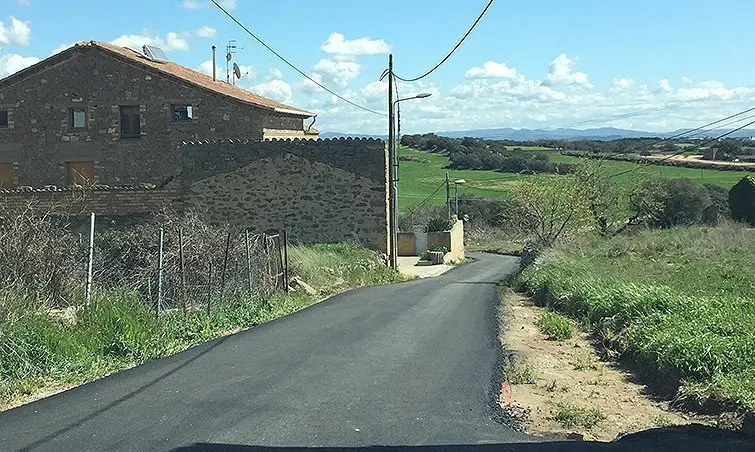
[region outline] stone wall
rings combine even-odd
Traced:
[[[32,204],[37,212],[50,212],[56,214],[87,215],[92,211],[98,215],[115,217],[146,214],[159,212],[166,208],[180,212],[183,208],[180,191],[174,189],[123,188],[67,189],[0,190],[0,206],[7,211],[16,211]]]
[[[304,242],[358,242],[382,251],[387,250],[387,188],[385,147],[383,141],[368,139],[340,139],[336,140],[323,140],[209,141],[190,143],[186,146],[182,181],[185,192],[185,208],[195,210],[211,222],[250,228],[257,231],[286,228],[292,239]]]
[[[0,129],[0,162],[12,163],[17,186],[42,187],[46,185],[67,186],[66,162],[93,161],[96,183],[111,185],[147,183],[160,184],[172,176],[176,176],[182,166],[182,142],[200,138],[206,139],[235,138],[263,139],[263,128],[297,125],[297,129],[303,129],[303,119],[277,115],[265,125],[262,110],[219,96],[167,75],[160,75],[94,47],[79,47],[70,59],[51,59],[47,69],[25,79],[10,77],[0,87],[0,109],[9,111],[9,127]],[[141,113],[141,137],[126,139],[120,137],[120,106],[139,105]],[[173,122],[171,106],[176,104],[192,105],[194,120],[186,122]],[[71,127],[69,110],[82,107],[86,112],[86,127],[78,130]]]

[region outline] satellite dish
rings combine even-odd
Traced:
[[[226,56],[227,61],[231,61],[232,59],[232,53],[230,52],[228,52]]]
[[[233,66],[233,70],[235,75],[237,79],[241,79],[242,77],[241,71],[239,66],[237,65],[239,64],[234,63]]]

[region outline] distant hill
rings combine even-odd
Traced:
[[[457,131],[435,132],[436,135],[454,138],[471,137],[477,138],[506,140],[529,141],[544,139],[577,140],[613,140],[625,138],[635,138],[652,137],[663,138],[677,135],[693,129],[680,129],[666,133],[640,131],[607,127],[581,130],[568,128],[548,129],[524,129],[502,128],[478,129]],[[377,135],[335,132],[325,132],[320,134],[320,138],[330,138],[351,137],[387,139],[387,135]],[[732,134],[728,137],[738,138],[755,136],[755,129],[743,129]],[[715,129],[696,136],[701,137],[713,137],[729,132],[725,129]]]

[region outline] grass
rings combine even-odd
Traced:
[[[534,384],[536,381],[535,370],[528,364],[520,360],[512,359],[504,367],[503,372],[503,376],[505,380],[514,385],[529,384]]]
[[[444,184],[446,172],[450,174],[451,180],[464,179],[467,183],[460,187],[460,193],[487,198],[505,198],[511,196],[520,182],[533,177],[544,181],[557,176],[545,174],[527,175],[480,170],[458,170],[448,168],[451,160],[444,155],[420,151],[401,146],[398,155],[412,156],[429,162],[400,161],[398,206],[400,211],[405,211],[433,195],[428,203],[434,205],[443,205],[445,201],[445,188],[441,188],[434,196],[435,190]],[[688,178],[701,183],[708,183],[730,188],[747,174],[755,175],[755,173],[676,167],[656,165],[644,165],[628,162],[604,160],[604,170],[612,174],[633,169],[637,171],[614,178],[616,183],[624,187],[633,187],[638,179],[638,175],[660,175],[667,178]],[[579,157],[569,156],[549,151],[550,160],[557,163],[579,163],[587,160]],[[533,146],[522,148],[529,151],[539,150],[548,152],[548,148],[539,149]],[[455,196],[451,185],[451,197]]]
[[[582,321],[619,355],[656,374],[660,380],[678,382],[677,399],[694,403],[709,397],[727,402],[744,409],[755,409],[755,327],[755,274],[749,270],[755,267],[755,231],[734,224],[716,228],[696,227],[644,232],[638,235],[605,239],[587,236],[559,246],[545,254],[536,264],[526,269],[518,279],[520,286],[529,290],[552,307]]]
[[[560,424],[564,428],[571,428],[580,427],[590,429],[598,425],[605,417],[600,410],[593,408],[586,409],[569,403],[558,403],[555,408],[553,415],[554,420]]]
[[[609,174],[614,174],[635,169],[634,172],[618,176],[614,179],[620,186],[633,186],[637,179],[638,174],[654,175],[672,179],[681,178],[688,178],[702,184],[712,184],[721,186],[725,188],[730,188],[746,175],[755,175],[755,172],[713,170],[657,165],[641,165],[636,163],[611,160],[603,160],[603,166]],[[581,163],[588,159],[552,153],[549,157],[551,161],[559,163]]]
[[[298,311],[316,302],[320,298],[299,292],[281,293],[266,298],[258,297],[252,298],[236,294],[222,304],[216,303],[209,314],[202,310],[183,313],[179,310],[165,312],[158,321],[153,312],[133,292],[114,291],[95,298],[89,310],[76,312],[75,321],[65,321],[39,309],[21,312],[10,306],[17,300],[7,292],[0,293],[0,313],[11,313],[0,326],[0,408],[48,387],[63,387],[77,385],[150,360],[169,355],[240,329],[252,327]],[[350,288],[398,281],[401,276],[378,261],[374,252],[353,245],[316,245],[291,248],[292,274],[300,277],[324,296]]]
[[[540,316],[536,324],[542,333],[546,336],[548,340],[561,341],[571,338],[575,331],[575,326],[569,319],[562,315],[551,311],[543,311]]]
[[[446,173],[450,173],[451,181],[464,179],[466,183],[459,192],[487,198],[495,198],[508,197],[512,193],[511,189],[520,181],[529,176],[509,173],[501,173],[494,171],[468,170],[457,170],[448,168],[450,164],[449,158],[444,155],[420,151],[401,146],[399,150],[399,155],[409,155],[429,160],[429,164],[409,161],[401,161],[399,168],[398,205],[400,210],[405,210],[421,202],[434,193],[436,189],[444,184]],[[431,199],[429,204],[436,205],[444,205],[446,197],[445,188],[441,188]],[[452,183],[450,196],[454,196]]]

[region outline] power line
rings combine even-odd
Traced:
[[[490,0],[472,25],[453,48],[447,54],[441,61],[432,68],[420,76],[414,78],[408,79],[397,76],[395,77],[405,82],[414,82],[426,77],[436,70],[447,61],[473,31],[482,19],[495,0]]]
[[[446,184],[445,180],[436,190],[422,201],[416,205],[409,209],[409,215],[413,214],[419,209],[425,205],[443,188],[444,188]]]
[[[219,4],[217,0],[212,0],[212,3],[224,13],[233,21],[257,41],[264,47],[301,75],[319,87],[343,101],[353,106],[368,112],[382,116],[387,116],[387,114],[374,110],[356,103],[335,92],[322,84],[301,70],[268,45]]]
[[[623,119],[640,116],[650,113],[676,108],[689,104],[709,100],[715,96],[709,95],[704,97],[673,103],[669,103],[662,106],[650,108],[638,111],[619,114],[603,118],[586,120],[569,123],[559,126],[561,128],[569,128],[578,126],[603,123],[621,119]],[[616,107],[638,105],[637,103],[633,104],[613,105],[605,105],[605,107]],[[748,85],[743,88],[750,88],[755,87],[755,85]]]
[[[695,146],[691,149],[685,149],[665,157],[659,160],[649,160],[648,162],[633,169],[620,172],[609,176],[609,178],[616,177],[634,172],[640,169],[641,167],[660,163],[668,160],[684,153],[696,150],[706,145],[719,140],[751,125],[755,124],[755,120],[752,121],[718,136],[705,141]],[[741,119],[735,122],[741,121]]]

